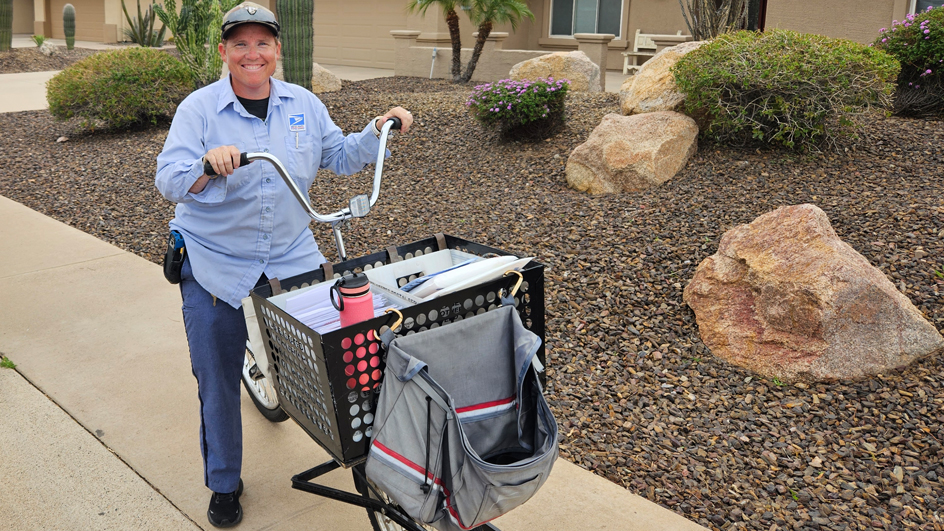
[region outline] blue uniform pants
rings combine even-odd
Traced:
[[[200,405],[200,445],[204,463],[205,485],[214,492],[227,493],[237,490],[241,471],[242,449],[242,433],[240,403],[241,373],[246,349],[247,331],[243,311],[216,299],[195,281],[189,261],[185,259],[182,265],[180,288],[183,302],[182,309],[191,358],[193,374],[197,380]]]

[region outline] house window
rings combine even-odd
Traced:
[[[926,11],[930,7],[936,7],[940,6],[941,0],[911,0],[910,11],[912,13],[918,13]]]
[[[608,33],[620,38],[621,34],[622,6],[623,0],[552,0],[551,27],[550,33],[552,37],[571,36],[576,33]]]

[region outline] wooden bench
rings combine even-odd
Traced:
[[[682,35],[681,29],[675,35],[645,34],[641,33],[641,30],[637,29],[635,35],[634,46],[632,52],[622,52],[623,58],[623,74],[625,75],[631,70],[638,71],[642,66],[638,61],[639,57],[648,58],[652,57],[656,54],[657,46],[652,38],[669,37],[677,37]],[[629,63],[632,58],[632,64]]]

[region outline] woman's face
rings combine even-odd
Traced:
[[[237,96],[250,99],[262,99],[269,96],[269,79],[276,70],[277,60],[280,53],[281,45],[269,29],[259,24],[243,24],[233,29],[226,41],[220,43],[219,51],[231,74],[232,86]]]

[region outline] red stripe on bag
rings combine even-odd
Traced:
[[[516,400],[516,396],[512,396],[504,399],[458,408],[456,408],[457,414],[483,409],[504,405],[514,402]]]
[[[375,440],[372,444],[377,447],[380,451],[399,462],[432,480],[436,484],[442,488],[444,493],[448,496],[449,494],[448,490],[443,485],[442,481],[434,476],[422,467],[405,457]]]

